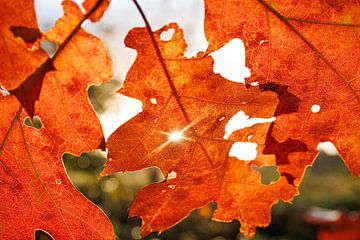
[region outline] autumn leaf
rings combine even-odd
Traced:
[[[105,215],[101,211],[74,188],[69,180],[61,163],[62,154],[59,146],[47,131],[45,127],[40,130],[24,125],[24,120],[27,116],[14,96],[0,97],[0,110],[2,114],[0,129],[1,134],[0,157],[0,181],[1,203],[0,214],[1,218],[0,229],[0,236],[4,239],[33,239],[35,230],[40,229],[47,231],[55,239],[113,239],[113,232],[111,224]]]
[[[86,13],[82,13],[78,6],[73,1],[65,0],[62,3],[64,7],[64,17],[58,20],[55,26],[48,32],[42,35],[37,27],[34,11],[33,1],[26,0],[22,8],[17,8],[17,4],[5,2],[1,3],[0,7],[6,11],[2,24],[3,34],[3,41],[0,47],[4,53],[4,58],[0,61],[4,62],[3,79],[0,83],[6,89],[16,96],[31,117],[34,115],[34,106],[39,97],[43,83],[44,78],[46,73],[55,69],[53,63],[67,46],[73,39],[81,29],[82,23],[89,18],[93,21],[98,21],[106,9],[109,3],[107,0],[88,0],[83,3],[87,11]],[[47,40],[57,44],[57,51],[53,57],[47,57],[45,53],[40,47],[42,40]],[[20,13],[16,14],[14,19],[13,15],[7,15],[10,13],[15,13],[21,9],[26,14]],[[16,78],[12,77],[16,72]]]
[[[138,51],[137,59],[127,76],[124,87],[118,92],[143,101],[143,112],[119,128],[108,140],[109,162],[105,170],[107,174],[114,171],[131,171],[157,165],[167,178],[164,182],[148,186],[138,193],[130,210],[130,216],[139,216],[143,219],[142,233],[146,234],[152,231],[162,231],[172,226],[185,217],[194,209],[214,200],[219,206],[212,219],[223,221],[240,220],[242,232],[249,237],[254,236],[255,226],[266,226],[270,220],[270,208],[279,198],[289,202],[297,191],[306,166],[310,166],[317,152],[317,142],[329,140],[335,142],[349,167],[357,175],[359,171],[359,161],[355,158],[357,135],[354,131],[359,124],[355,116],[358,112],[356,82],[359,77],[359,47],[358,2],[338,3],[334,1],[324,3],[319,1],[283,2],[248,1],[241,4],[237,1],[207,0],[205,24],[209,47],[206,54],[193,59],[184,59],[183,54],[186,47],[181,31],[172,25],[153,33],[141,9],[135,1],[147,25],[147,32],[143,29],[133,29],[126,39],[126,45]],[[247,83],[260,82],[260,89],[235,85],[226,81],[212,72],[212,59],[206,56],[236,37],[244,40],[247,53],[247,65],[253,72]],[[277,117],[275,124],[263,124],[240,130],[231,135],[228,141],[223,139],[225,125],[231,116],[241,110],[252,117]],[[231,145],[238,141],[247,141],[248,135],[254,135],[260,154],[249,165],[228,156]],[[251,164],[264,165],[277,165],[281,178],[267,186],[261,185],[259,173],[251,168]],[[162,42],[159,34],[169,28],[177,29],[170,42]],[[272,100],[270,92],[276,93],[280,102]],[[338,40],[334,41],[334,32],[339,32]],[[345,106],[349,106],[346,111],[338,110]]]
[[[358,116],[360,108],[359,100],[360,60],[360,3],[356,1],[273,1],[256,0],[239,2],[235,0],[206,0],[205,32],[210,46],[208,51],[213,51],[221,47],[233,38],[239,38],[244,41],[246,52],[246,65],[251,69],[252,75],[247,82],[272,83],[289,86],[287,90],[298,100],[291,99],[279,92],[279,98],[284,98],[290,104],[298,104],[291,112],[284,112],[279,108],[265,152],[271,154],[277,153],[277,161],[280,173],[299,186],[305,168],[312,163],[318,151],[316,149],[319,142],[332,141],[352,173],[360,175],[360,161],[358,156],[359,128],[360,124]],[[280,152],[289,152],[289,147],[300,149],[287,154],[281,156]],[[299,146],[300,143],[305,144],[306,148]]]
[[[9,91],[17,88],[21,83],[25,81],[28,76],[35,72],[38,67],[46,61],[47,57],[46,53],[43,51],[38,49],[38,39],[41,38],[41,34],[38,28],[34,8],[34,1],[27,0],[22,2],[22,4],[17,4],[13,1],[1,1],[0,6],[0,30],[1,28],[0,51],[1,56],[0,61],[2,68],[0,72],[0,84]]]
[[[254,236],[256,227],[269,225],[271,206],[280,200],[287,202],[298,194],[297,190],[306,167],[311,165],[317,152],[316,147],[320,141],[333,141],[353,174],[360,175],[360,165],[357,156],[359,98],[358,94],[360,37],[360,5],[358,1],[266,1],[206,0],[205,29],[209,44],[207,52],[190,59],[183,57],[186,46],[182,31],[173,23],[153,33],[140,7],[134,0],[148,27],[132,29],[126,39],[126,46],[138,50],[137,60],[128,73],[124,87],[118,92],[143,101],[143,111],[118,129],[108,140],[109,158],[104,174],[120,171],[131,171],[152,166],[158,166],[166,177],[163,182],[147,186],[138,193],[130,210],[130,216],[139,216],[143,219],[142,235],[155,231],[160,232],[178,223],[195,209],[203,207],[210,202],[217,202],[217,207],[212,219],[227,222],[237,219],[241,221],[241,231],[248,237]],[[64,15],[49,32],[42,33],[38,30],[32,1],[27,0],[20,6],[12,1],[0,3],[1,22],[0,61],[3,67],[0,84],[11,93],[0,98],[0,109],[2,116],[0,123],[0,184],[3,203],[0,209],[0,237],[15,239],[33,238],[35,229],[43,229],[57,239],[113,239],[114,235],[109,221],[102,212],[76,191],[69,181],[62,165],[62,156],[66,151],[76,155],[98,148],[104,141],[100,124],[88,101],[86,90],[90,84],[100,84],[112,78],[110,58],[100,40],[80,29],[85,20],[98,21],[110,3],[105,0],[86,0],[83,5],[85,13],[72,1],[63,1]],[[245,42],[247,67],[253,72],[246,85],[229,81],[213,72],[213,59],[208,55],[225,45],[234,38],[240,38]],[[234,130],[229,133],[226,126],[240,113],[251,118],[265,118],[269,121]],[[237,144],[256,144],[257,158],[251,160],[230,156],[230,150]],[[275,166],[281,177],[267,185],[262,184],[257,166]],[[39,46],[44,39],[58,45],[54,57],[48,57]],[[25,125],[26,121],[30,122],[35,114],[41,121],[42,128],[38,129]],[[172,28],[176,31],[170,42],[161,40],[160,34]]]
[[[268,185],[261,184],[261,174],[245,162],[229,156],[229,151],[234,142],[256,142],[261,153],[271,123],[263,123],[234,132],[228,139],[224,139],[226,125],[237,112],[242,111],[251,117],[267,118],[273,116],[279,101],[276,94],[270,91],[263,91],[258,87],[252,87],[226,80],[213,72],[213,59],[209,56],[188,59],[183,56],[186,46],[182,31],[173,23],[153,33],[154,38],[163,57],[159,59],[159,55],[154,48],[151,37],[145,28],[136,28],[130,31],[125,40],[126,46],[136,49],[138,53],[136,61],[128,73],[124,86],[119,92],[142,101],[143,111],[118,129],[110,137],[107,143],[109,151],[109,160],[105,169],[106,174],[117,171],[131,171],[153,166],[159,167],[167,178],[164,182],[147,186],[138,193],[130,209],[129,215],[142,217],[142,234],[146,235],[152,231],[162,231],[174,225],[188,215],[195,209],[202,207],[210,202],[218,202],[218,208],[212,218],[224,222],[240,219],[243,232],[250,236],[254,234],[255,226],[266,226],[270,222],[270,207],[279,200],[290,201],[297,190],[283,177]],[[274,159],[260,154],[254,162],[259,165],[275,165]],[[170,41],[160,41],[160,34],[172,28],[176,31]],[[176,178],[171,177],[170,172],[176,172]],[[252,135],[251,141],[247,140]]]
[[[0,176],[2,204],[0,214],[2,220],[0,226],[0,237],[7,239],[32,239],[36,229],[43,229],[56,239],[115,239],[111,223],[102,211],[90,202],[73,187],[65,172],[62,161],[62,156],[66,151],[76,155],[96,149],[103,143],[103,135],[100,123],[88,100],[87,89],[90,84],[99,84],[111,80],[112,72],[110,58],[104,46],[100,40],[80,29],[81,22],[92,15],[88,13],[72,21],[75,12],[80,13],[79,7],[72,2],[64,1],[64,17],[60,18],[53,28],[42,37],[53,41],[59,44],[55,57],[47,58],[46,62],[50,62],[54,69],[44,72],[43,76],[36,78],[29,77],[14,91],[18,90],[17,99],[12,94],[1,97],[0,104],[2,116],[0,124],[1,131],[0,152],[0,168],[2,172]],[[34,104],[35,97],[30,100],[23,96],[33,96],[31,85],[39,87],[39,96],[33,112],[41,121],[42,129],[36,129],[23,124],[29,115],[25,111],[26,104]],[[65,28],[58,22],[67,23]],[[16,100],[24,100],[25,105]],[[24,10],[26,14],[32,8]],[[34,56],[40,52],[33,52]],[[95,6],[101,5],[99,1]]]
[[[47,126],[47,130],[51,133],[64,150],[78,155],[83,152],[90,151],[100,146],[103,141],[103,132],[98,118],[91,106],[87,94],[87,88],[92,84],[99,84],[109,81],[112,77],[111,61],[104,45],[98,38],[87,33],[80,28],[72,38],[52,62],[57,71],[52,71],[46,74],[44,78],[39,100],[36,104],[35,114],[40,117],[43,124]],[[65,16],[56,22],[55,27],[46,34],[45,38],[61,42],[65,33],[71,31],[69,26],[74,26],[75,22],[72,17],[69,21],[69,16],[73,16],[80,12],[78,7],[74,2],[67,1],[63,2]],[[68,27],[64,27],[65,22]],[[64,29],[70,29],[65,32]]]

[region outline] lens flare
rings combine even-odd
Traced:
[[[180,132],[172,132],[174,133],[170,133],[168,137],[169,140],[173,142],[180,141],[182,138],[183,140],[183,134]]]

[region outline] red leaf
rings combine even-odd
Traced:
[[[103,135],[100,123],[89,102],[87,95],[87,89],[90,84],[98,84],[108,81],[112,75],[110,58],[103,44],[95,37],[79,29],[82,22],[92,13],[75,15],[80,12],[78,7],[72,2],[66,1],[64,5],[65,14],[50,32],[46,33],[45,37],[60,44],[54,58],[45,60],[52,64],[56,70],[44,72],[42,76],[35,79],[30,76],[16,89],[10,92],[18,93],[16,97],[24,102],[19,103],[14,96],[3,96],[0,100],[0,109],[2,116],[0,123],[0,172],[0,193],[3,203],[0,210],[1,221],[0,226],[0,237],[7,239],[32,239],[36,229],[43,229],[56,239],[115,239],[111,223],[101,210],[89,201],[74,188],[66,175],[62,162],[62,155],[66,152],[79,155],[83,152],[90,151],[98,148],[103,141]],[[37,94],[39,99],[35,107],[35,113],[41,120],[43,126],[40,130],[24,125],[26,115],[22,107],[33,106]],[[23,30],[16,29],[14,34],[23,34]],[[33,92],[34,87],[38,89],[38,93]],[[29,37],[26,29],[24,37]],[[90,11],[96,12],[96,8]]]
[[[1,57],[0,60],[1,69],[0,74],[0,84],[9,91],[15,89],[33,73],[46,61],[47,57],[46,53],[39,49],[39,42],[37,42],[41,36],[36,20],[33,1],[31,0],[24,0],[21,4],[17,4],[13,1],[1,1],[0,6],[0,27],[1,25],[0,52]]]
[[[61,160],[62,154],[61,147],[48,132],[45,126],[40,130],[24,125],[24,120],[27,115],[21,110],[21,106],[13,96],[0,97],[0,110],[2,114],[0,125],[0,191],[2,201],[0,211],[1,220],[0,225],[1,230],[0,235],[3,239],[34,239],[35,229],[43,229],[56,239],[114,239],[112,227],[107,217],[100,210],[73,187],[66,174]]]
[[[3,61],[16,62],[21,62],[22,64],[17,66],[5,64],[5,68],[4,73],[6,74],[4,83],[0,83],[9,91],[16,96],[31,117],[34,115],[35,109],[34,104],[39,98],[45,75],[48,72],[54,70],[53,62],[61,55],[63,51],[70,44],[76,42],[75,38],[81,30],[81,25],[88,17],[98,21],[108,6],[108,0],[99,0],[95,1],[89,0],[85,1],[87,11],[85,14],[81,12],[78,6],[72,1],[66,0],[62,2],[64,9],[64,16],[58,20],[53,28],[44,35],[44,39],[58,44],[58,48],[54,56],[45,58],[44,52],[39,49],[41,40],[36,38],[41,34],[37,28],[31,29],[21,26],[10,26],[9,31],[11,30],[14,36],[21,36],[24,42],[37,41],[29,46],[24,44],[17,46],[12,43],[5,43],[1,46],[6,51],[8,59],[4,58]],[[29,6],[25,5],[24,14],[20,14],[19,21],[26,22],[27,13],[33,13],[33,5]],[[13,12],[14,5],[3,3],[4,6],[1,6],[9,12]],[[16,70],[23,74],[13,80],[11,77]],[[75,62],[79,62],[83,55],[68,60]],[[29,56],[25,59],[20,59],[20,56]],[[4,27],[8,27],[6,24],[8,20],[6,19]],[[10,18],[6,13],[5,15],[6,18]],[[10,21],[11,25],[15,21]],[[4,41],[8,39],[4,36]]]
[[[263,149],[270,123],[264,123],[240,130],[232,134],[228,139],[224,139],[226,125],[234,114],[241,110],[251,117],[272,117],[278,104],[277,94],[269,91],[264,92],[258,87],[247,87],[238,83],[231,82],[213,73],[213,60],[210,56],[187,59],[183,56],[186,47],[182,31],[173,23],[153,33],[163,57],[160,62],[148,32],[143,28],[137,28],[130,31],[125,41],[126,45],[136,49],[138,53],[136,61],[128,73],[124,86],[119,92],[143,101],[143,111],[118,129],[108,140],[109,157],[111,161],[106,164],[105,172],[130,171],[157,165],[167,177],[166,181],[146,187],[138,193],[130,209],[130,216],[139,216],[143,219],[142,233],[147,234],[152,231],[162,231],[174,225],[185,217],[193,210],[213,201],[219,203],[213,219],[226,222],[239,218],[242,224],[241,230],[248,236],[253,236],[255,227],[270,224],[270,207],[280,199],[288,202],[298,191],[283,177],[268,185],[262,185],[260,173],[252,169],[250,164],[229,156],[229,150],[234,142],[248,142],[248,135],[254,135],[251,141],[257,142],[259,153]],[[253,163],[260,165],[275,165],[274,156],[259,155]],[[160,40],[160,34],[170,28],[176,29],[171,41],[165,42]],[[173,131],[179,131],[183,134],[178,141],[170,139]],[[171,170],[176,172],[176,179],[168,178]],[[163,65],[168,69],[168,79],[165,75]],[[176,92],[169,86],[169,81],[173,83]]]
[[[143,234],[168,229],[194,210],[213,200],[219,204],[213,218],[222,221],[240,220],[242,232],[249,237],[253,236],[256,226],[266,226],[270,220],[270,206],[280,198],[289,201],[296,193],[306,167],[311,165],[317,153],[316,146],[321,141],[333,141],[353,173],[360,174],[357,145],[360,137],[356,130],[360,124],[356,117],[360,109],[358,91],[360,44],[359,1],[264,1],[206,0],[205,28],[209,43],[207,54],[191,59],[184,59],[183,53],[186,46],[181,32],[173,24],[152,34],[149,24],[139,6],[134,0],[146,23],[148,32],[143,29],[135,29],[130,32],[125,42],[128,47],[135,48],[138,52],[137,60],[129,72],[124,87],[119,92],[143,101],[143,112],[119,128],[109,139],[108,145],[110,161],[105,172],[120,171],[130,171],[151,166],[159,166],[165,175],[174,170],[178,176],[174,179],[167,178],[164,182],[148,186],[139,192],[130,210],[130,216],[140,216],[143,220]],[[207,55],[223,46],[236,36],[244,41],[247,53],[247,65],[253,73],[247,83],[259,82],[262,90],[268,90],[277,93],[280,103],[274,100],[276,95],[252,87],[246,88],[226,81],[212,72],[212,61]],[[255,135],[254,141],[259,144],[258,150],[262,152],[252,163],[246,164],[228,156],[231,143],[223,139],[225,124],[232,115],[243,109],[250,116],[277,117],[275,124],[263,124],[240,130],[230,136],[231,141],[247,141],[248,134]],[[253,163],[260,165],[277,165],[281,176],[277,181],[267,186],[261,184],[259,174],[249,167]],[[170,42],[160,42],[159,33],[171,27],[178,30]],[[172,131],[180,131],[184,136],[181,142],[172,142]],[[224,116],[227,121],[220,122]]]
[[[219,48],[235,37],[241,38],[244,42],[246,47],[247,65],[252,71],[252,75],[248,82],[257,81],[264,84],[271,82],[288,86],[288,91],[298,99],[298,107],[294,113],[279,111],[271,136],[274,142],[283,143],[290,140],[305,143],[307,151],[290,154],[287,159],[278,158],[280,173],[294,179],[296,185],[299,185],[305,168],[312,163],[318,151],[316,149],[319,142],[326,141],[333,142],[350,170],[356,175],[360,175],[360,167],[357,148],[360,137],[358,130],[360,123],[357,117],[360,108],[358,91],[360,87],[359,83],[360,75],[359,67],[360,57],[360,1],[282,1],[278,0],[266,1],[260,0],[244,1],[240,4],[235,0],[206,0],[205,30],[210,46],[209,51]],[[270,153],[287,151],[287,146],[268,144],[266,153]],[[320,107],[320,111],[312,112],[313,105],[315,109]],[[280,93],[279,98],[288,98]],[[286,101],[292,102],[291,98]]]

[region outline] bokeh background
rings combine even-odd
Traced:
[[[321,151],[313,167],[308,168],[300,188],[301,195],[296,197],[293,204],[286,204],[281,202],[273,207],[272,214],[272,224],[268,227],[259,229],[254,240],[273,239],[360,239],[360,179],[351,175],[334,148],[330,143],[325,143],[318,146]],[[143,21],[131,0],[112,0],[109,10],[105,14],[101,22],[95,24],[88,22],[84,23],[84,28],[103,40],[110,53],[113,62],[114,78],[109,83],[89,88],[89,98],[102,123],[106,138],[120,125],[132,117],[141,110],[141,102],[115,93],[122,85],[128,70],[136,58],[136,51],[126,48],[123,41],[128,31],[134,27],[144,27]],[[79,156],[65,154],[63,158],[65,167],[72,182],[86,197],[99,206],[109,217],[114,227],[118,239],[140,239],[140,230],[141,220],[135,218],[127,219],[128,209],[137,191],[146,185],[165,179],[160,171],[155,167],[127,173],[117,173],[104,177],[98,178],[106,160],[106,152],[96,151]],[[204,6],[202,0],[138,0],[155,31],[170,22],[177,22],[184,31],[188,47],[186,53],[188,57],[195,56],[197,52],[206,50],[207,46],[203,25],[204,15]],[[186,219],[174,227],[158,235],[154,233],[144,239],[201,240],[208,240],[244,239],[239,232],[239,222],[221,223],[209,220],[217,204],[210,204],[200,209],[195,211]],[[45,31],[49,30],[58,17],[62,16],[61,0],[35,0],[38,20],[41,30]],[[263,183],[267,184],[276,177],[275,168],[260,168]],[[47,234],[37,230],[35,239],[47,239]],[[52,46],[44,46],[50,52]]]

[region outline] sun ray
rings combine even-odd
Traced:
[[[192,127],[199,121],[195,120],[189,124],[179,131],[175,131],[177,130],[171,132],[159,131],[158,132],[167,136],[168,136],[168,140],[167,141],[163,143],[148,154],[147,157],[149,157],[160,151],[165,148],[165,147],[171,143],[178,142],[180,143],[183,140],[190,141],[194,141],[194,139],[190,138],[185,136],[184,133]]]

